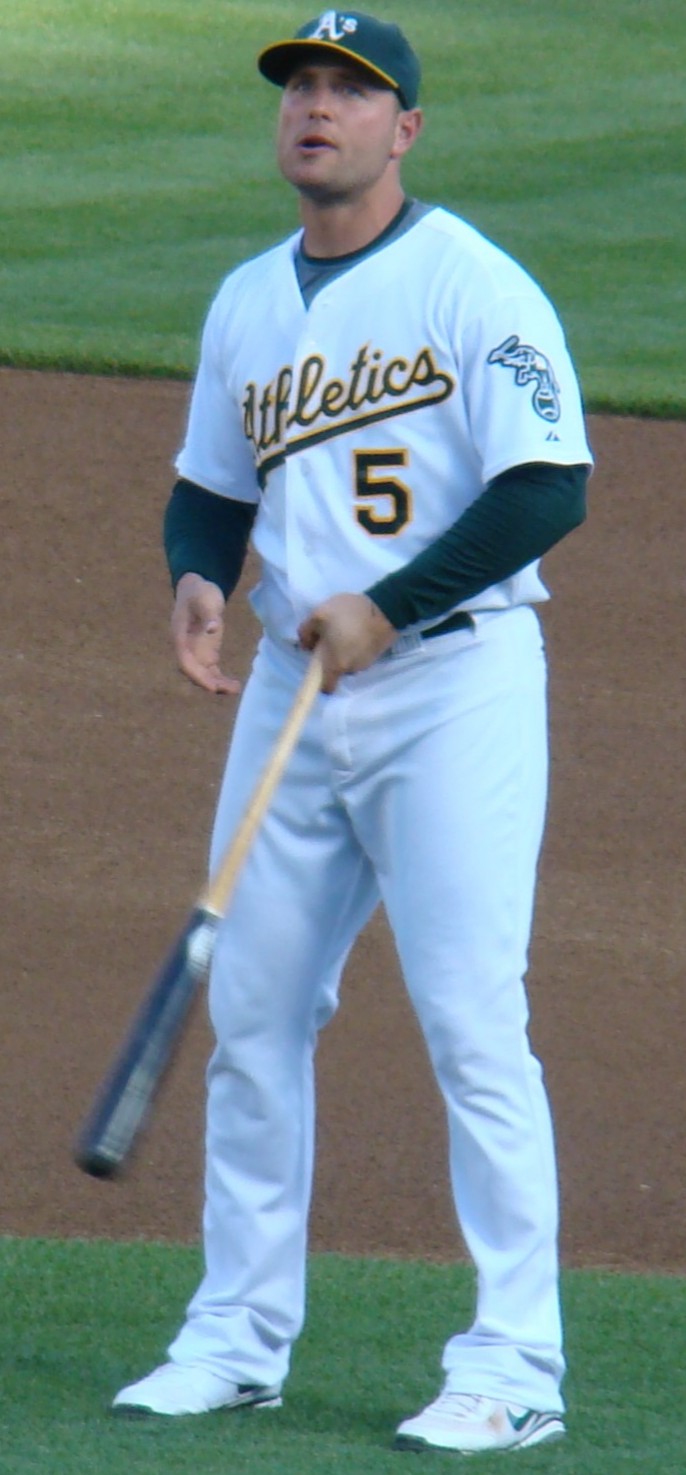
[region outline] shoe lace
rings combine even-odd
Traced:
[[[491,1400],[482,1395],[475,1395],[444,1390],[432,1405],[433,1409],[439,1412],[462,1418],[471,1418],[480,1414],[485,1404],[489,1404]]]

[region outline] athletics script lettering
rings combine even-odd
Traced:
[[[242,406],[244,431],[254,448],[257,462],[264,474],[296,449],[343,433],[348,429],[419,409],[446,399],[453,391],[456,380],[437,366],[432,350],[427,346],[421,348],[412,361],[401,357],[385,358],[382,352],[365,344],[357,351],[346,378],[328,377],[325,357],[314,354],[303,360],[295,380],[292,367],[286,365],[263,387],[251,382],[246,385]]]

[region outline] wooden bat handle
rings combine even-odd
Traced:
[[[224,914],[239,871],[262,819],[297,741],[306,719],[321,688],[322,674],[322,662],[320,653],[315,649],[300,689],[242,819],[216,871],[199,903],[204,910],[219,917]]]

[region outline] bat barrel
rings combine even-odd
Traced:
[[[170,951],[137,1014],[107,1077],[99,1091],[75,1145],[74,1158],[78,1167],[91,1176],[104,1179],[116,1177],[147,1115],[153,1099],[167,1071],[181,1033],[181,1027],[209,966],[218,919],[203,908],[196,908]]]

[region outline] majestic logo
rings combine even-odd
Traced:
[[[550,362],[544,354],[532,346],[522,343],[517,335],[512,334],[488,355],[488,363],[501,365],[515,370],[515,382],[517,386],[535,385],[532,400],[534,410],[544,421],[557,422],[560,417],[560,388],[557,382]]]
[[[308,39],[328,39],[335,42],[341,42],[347,34],[353,34],[357,29],[358,22],[355,17],[340,14],[335,10],[328,10],[321,15],[314,30],[310,32]]]
[[[385,357],[382,351],[365,344],[357,352],[344,378],[328,375],[326,358],[314,353],[303,360],[295,374],[291,367],[283,366],[271,381],[263,385],[247,382],[242,403],[244,433],[253,446],[260,484],[264,486],[268,473],[289,456],[311,445],[368,425],[427,407],[447,399],[456,387],[453,377],[438,367],[430,346],[422,347],[411,360],[400,357]]]

